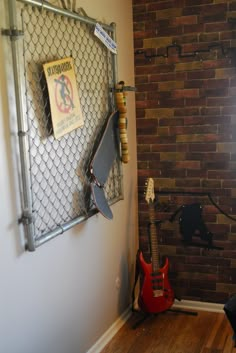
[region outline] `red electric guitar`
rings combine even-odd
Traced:
[[[148,313],[157,313],[162,312],[170,308],[174,301],[174,293],[170,285],[168,278],[168,274],[169,262],[167,258],[166,258],[164,266],[160,269],[159,260],[158,243],[157,239],[155,219],[154,198],[155,200],[154,189],[154,183],[152,178],[149,178],[147,182],[146,194],[145,198],[149,206],[150,232],[151,249],[152,263],[146,263],[143,256],[142,252],[140,252],[139,257],[140,266],[141,270],[141,289],[139,294],[138,303],[141,310]]]

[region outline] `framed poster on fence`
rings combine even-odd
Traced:
[[[73,58],[70,57],[44,64],[43,67],[46,78],[49,95],[50,106],[52,122],[54,137],[57,139],[71,131],[82,126],[84,122],[80,103],[74,67]]]

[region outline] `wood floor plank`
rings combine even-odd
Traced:
[[[180,326],[177,335],[176,343],[173,347],[170,353],[175,352],[180,349],[184,353],[188,353],[190,352],[195,353],[199,353],[201,350],[201,348],[205,341],[205,336],[210,326],[210,316],[206,314],[205,315],[206,324],[205,327],[202,324],[202,314],[200,313],[195,317],[191,316],[187,317],[183,316],[184,321],[184,325]]]
[[[143,318],[140,313],[134,313],[125,325],[119,331],[115,336],[106,346],[101,353],[236,353],[236,348],[233,347],[232,333],[232,329],[224,313],[219,313],[199,311],[197,316],[188,315],[169,311],[156,315],[150,315],[142,322],[138,323]]]
[[[226,318],[224,317],[222,317],[220,326],[219,327],[217,331],[213,342],[213,346],[215,349],[219,349],[223,351],[227,338],[230,333],[229,326],[226,322]]]
[[[222,353],[232,353],[236,352],[236,348],[233,347],[232,333],[229,333],[226,339],[225,345]]]
[[[217,313],[213,313],[214,317],[216,318],[211,329],[210,335],[208,337],[207,341],[205,345],[206,348],[211,348],[215,339],[216,335],[217,332],[221,324],[222,318],[223,316]]]

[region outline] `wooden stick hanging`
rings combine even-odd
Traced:
[[[121,148],[121,158],[123,163],[128,163],[129,159],[128,145],[127,126],[127,114],[126,101],[126,97],[127,93],[124,90],[124,82],[122,81],[120,82],[115,87],[115,97],[117,108],[119,112],[119,121],[118,123],[120,136]]]

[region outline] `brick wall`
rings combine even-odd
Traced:
[[[155,184],[155,192],[158,199],[156,218],[164,221],[158,232],[159,247],[162,255],[168,255],[170,262],[169,278],[177,294],[184,299],[224,303],[231,294],[236,292],[236,223],[221,213],[211,202],[207,196],[189,195],[185,193],[208,192],[224,212],[236,218],[236,53],[233,49],[236,45],[236,1],[210,0],[133,0],[136,94],[139,193],[139,223],[140,247],[148,259],[149,253],[148,230],[148,206],[143,195],[146,178],[153,177]],[[199,247],[184,246],[179,229],[178,218],[172,223],[167,220],[180,205],[200,202],[203,206],[203,216],[208,228],[213,234],[213,245],[224,247],[224,250],[209,250]],[[159,191],[167,191],[165,196]]]

